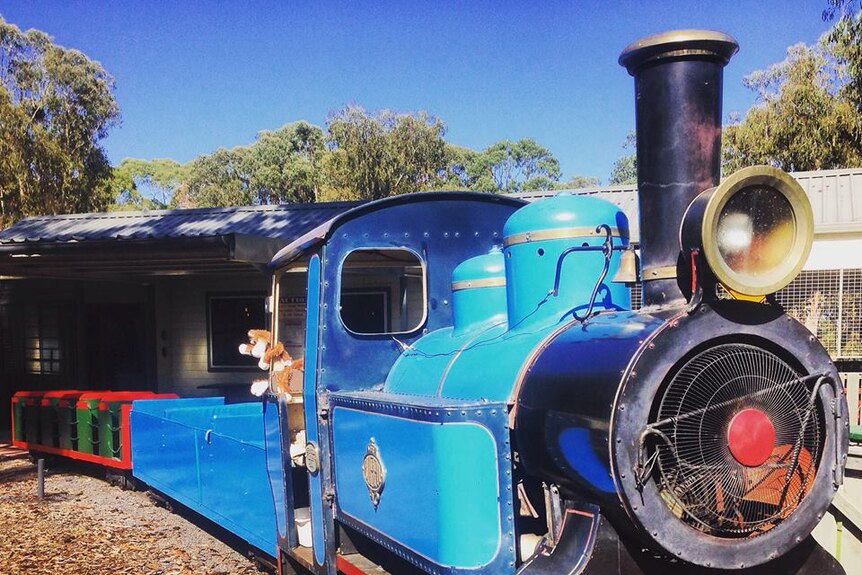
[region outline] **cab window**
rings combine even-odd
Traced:
[[[341,266],[339,309],[341,321],[349,331],[359,334],[392,334],[412,332],[423,325],[426,315],[426,293],[425,268],[419,256],[408,249],[361,249],[350,252]]]

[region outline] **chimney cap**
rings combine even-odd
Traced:
[[[738,50],[738,44],[735,39],[728,35],[717,31],[694,29],[669,31],[649,36],[631,43],[624,49],[619,58],[619,64],[625,67],[630,74],[634,75],[641,66],[654,61],[670,58],[683,58],[690,57],[711,58],[718,59],[724,66]]]

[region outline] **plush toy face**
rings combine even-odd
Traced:
[[[289,394],[290,390],[290,375],[293,370],[303,370],[304,364],[303,359],[294,360],[280,342],[273,346],[271,344],[271,333],[265,330],[251,329],[248,333],[249,342],[240,344],[239,349],[241,354],[248,355],[260,359],[258,365],[261,370],[272,370],[272,387],[274,392]],[[253,382],[251,390],[254,395],[259,396],[263,394],[269,386],[264,379]]]
[[[240,344],[239,349],[240,353],[244,355],[249,355],[258,358],[262,358],[271,342],[271,333],[265,330],[253,329],[248,331],[248,342]],[[268,367],[261,367],[261,369],[268,369]]]

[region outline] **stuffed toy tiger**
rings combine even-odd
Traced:
[[[248,333],[248,341],[239,345],[239,352],[244,355],[248,355],[259,359],[258,365],[261,370],[272,370],[272,392],[291,395],[290,380],[292,371],[302,371],[304,367],[303,358],[293,359],[281,342],[277,343],[273,346],[270,332],[262,329],[251,329]],[[261,396],[270,385],[267,379],[259,379],[252,382],[251,391],[255,396]]]

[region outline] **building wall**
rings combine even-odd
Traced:
[[[233,371],[214,371],[209,368],[207,312],[208,295],[251,294],[268,295],[270,288],[269,278],[263,274],[258,273],[246,276],[177,278],[160,279],[155,285],[156,341],[157,352],[156,369],[158,376],[157,388],[161,392],[173,392],[183,395],[211,395],[246,391],[252,380],[262,376],[262,372],[250,361],[249,369]],[[237,333],[237,345],[242,342],[245,334]]]

